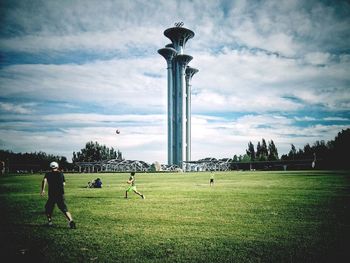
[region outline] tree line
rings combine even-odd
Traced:
[[[236,163],[240,162],[244,163],[265,162],[282,161],[315,160],[319,169],[350,169],[350,160],[348,152],[350,148],[350,128],[349,128],[338,133],[334,139],[326,142],[322,140],[316,142],[311,145],[307,144],[302,148],[298,149],[292,144],[288,154],[284,154],[279,158],[278,150],[273,140],[267,141],[264,138],[258,142],[255,149],[254,144],[250,141],[244,155],[234,155],[231,162]],[[68,162],[67,158],[63,156],[58,156],[46,153],[41,151],[32,153],[16,153],[6,150],[0,150],[0,171],[5,164],[7,171],[12,172],[20,171],[23,172],[32,172],[47,171],[50,161],[56,161],[60,164],[60,168],[64,170],[73,170],[75,162],[96,162],[105,160],[116,159],[122,160],[122,153],[118,150],[101,145],[97,142],[90,141],[86,143],[84,148],[77,152],[73,152],[72,163]]]
[[[31,173],[45,171],[49,169],[50,162],[55,161],[59,163],[60,169],[70,171],[74,170],[74,162],[94,162],[113,159],[122,159],[122,154],[119,150],[115,150],[113,147],[109,148],[104,145],[101,145],[97,142],[93,142],[91,141],[86,143],[85,148],[83,148],[77,152],[73,152],[72,162],[68,162],[67,158],[63,156],[58,156],[46,153],[41,151],[32,153],[15,153],[11,151],[7,150],[0,150],[0,173],[5,169],[6,172]]]
[[[319,164],[319,168],[328,168],[335,169],[337,168],[342,169],[346,169],[350,168],[350,158],[348,152],[350,148],[350,128],[343,130],[336,135],[334,139],[326,142],[322,140],[323,141],[317,141],[312,145],[306,144],[303,148],[297,150],[292,143],[289,153],[281,156],[281,160],[289,160],[310,159],[314,158]]]
[[[248,147],[244,155],[237,155],[235,154],[232,159],[233,162],[249,162],[268,161],[272,161],[279,160],[279,157],[277,148],[273,140],[267,142],[263,137],[262,141],[257,143],[256,151],[254,144],[250,141],[249,140]]]
[[[267,144],[266,141],[263,137],[262,141],[257,143],[256,152],[254,146],[251,140],[248,144],[248,148],[246,152],[245,158],[250,160],[251,161],[272,161],[277,160],[279,159],[278,155],[278,151],[272,139],[270,142],[269,140]]]
[[[15,153],[11,151],[7,150],[0,150],[0,159],[1,163],[0,164],[1,168],[0,170],[4,169],[8,172],[21,172],[19,173],[28,172],[36,172],[45,171],[49,169],[49,165],[51,161],[56,161],[60,164],[60,168],[64,170],[71,170],[73,167],[72,163],[68,162],[66,157],[49,154],[41,151],[32,153]]]
[[[291,148],[288,154],[283,154],[279,159],[278,150],[273,140],[266,142],[264,138],[259,142],[257,144],[256,151],[254,144],[250,141],[244,155],[234,155],[232,159],[235,162],[252,162],[285,161],[308,160],[315,160],[318,164],[318,168],[326,168],[335,169],[350,168],[350,159],[348,156],[348,152],[350,148],[350,128],[349,128],[338,133],[334,139],[326,142],[323,140],[314,142],[311,146],[308,142],[303,148],[296,149],[295,145],[291,143]]]

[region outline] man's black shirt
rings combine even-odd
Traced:
[[[47,173],[46,173],[44,178],[46,178],[48,182],[48,187],[49,191],[48,192],[49,196],[59,196],[64,194],[64,187],[63,183],[65,182],[64,174],[62,172],[56,171],[52,171]]]

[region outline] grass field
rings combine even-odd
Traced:
[[[350,192],[350,172],[326,171],[300,171],[296,172],[217,172],[215,176],[215,186],[209,187],[210,173],[156,174],[137,174],[137,189],[146,195],[145,201],[131,192],[128,199],[124,199],[126,184],[129,174],[66,174],[66,202],[77,224],[77,230],[68,229],[66,220],[56,206],[54,214],[54,228],[45,227],[46,219],[43,211],[46,199],[39,195],[41,182],[43,175],[5,176],[0,178],[1,233],[1,258],[8,257],[10,262],[52,262],[253,262],[349,262]],[[104,185],[102,189],[86,189],[87,182],[100,176]]]

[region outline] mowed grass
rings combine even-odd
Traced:
[[[349,262],[349,238],[350,173],[334,171],[306,171],[288,172],[215,172],[215,186],[209,187],[210,173],[136,174],[137,189],[146,195],[145,201],[133,193],[129,193],[129,199],[124,199],[126,184],[129,174],[66,174],[66,202],[77,224],[77,230],[68,229],[66,220],[56,206],[54,214],[54,228],[45,227],[46,219],[43,211],[46,199],[39,196],[42,175],[18,176],[6,176],[0,178],[1,236],[1,248],[2,258],[6,255],[13,262],[30,262],[34,260],[38,262],[343,262]],[[103,181],[103,189],[86,189],[87,182],[98,177]]]

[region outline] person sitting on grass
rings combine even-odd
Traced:
[[[102,188],[102,182],[100,178],[97,178],[94,183],[94,188]]]
[[[87,187],[88,188],[94,188],[95,182],[95,180],[90,181],[92,182],[89,181]]]
[[[128,196],[128,192],[132,191],[138,195],[141,196],[142,199],[145,199],[145,196],[139,192],[137,191],[135,181],[135,172],[131,172],[131,174],[129,180],[127,182],[130,186],[128,188],[125,193],[125,197],[127,200]]]
[[[89,181],[88,184],[87,188],[102,188],[102,182],[100,178],[98,178],[94,180],[93,179],[90,183]]]

